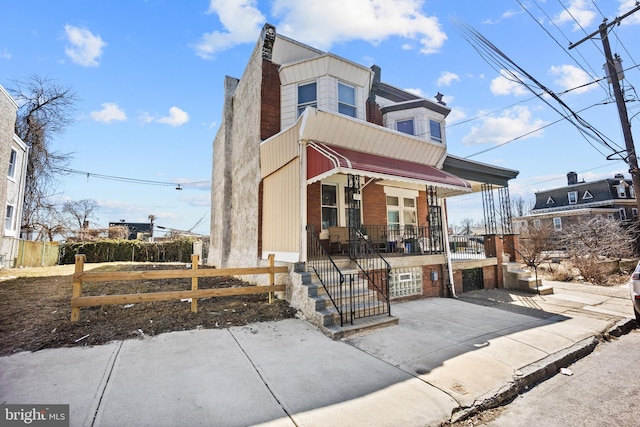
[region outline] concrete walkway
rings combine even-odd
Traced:
[[[352,426],[414,426],[437,425],[508,397],[594,350],[597,335],[628,329],[635,324],[626,286],[602,288],[553,282],[556,294],[545,296],[529,295],[502,290],[478,291],[462,295],[459,299],[428,299],[391,305],[393,314],[400,318],[400,325],[340,341],[332,341],[301,319],[294,319],[219,330],[198,330],[173,333],[85,348],[52,349],[0,358],[0,402],[22,404],[70,404],[71,426],[244,426],[248,425],[317,426],[333,425]]]

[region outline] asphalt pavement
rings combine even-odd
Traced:
[[[300,318],[222,329],[193,330],[115,342],[103,346],[50,349],[32,353],[24,352],[0,358],[0,402],[10,404],[69,404],[71,426],[328,426],[431,426],[462,418],[477,410],[502,402],[594,350],[602,335],[624,333],[636,325],[626,285],[605,288],[545,281],[555,287],[554,295],[539,296],[504,290],[491,290],[466,293],[455,299],[432,298],[393,304],[391,313],[399,318],[399,325],[334,342]]]

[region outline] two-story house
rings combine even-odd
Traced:
[[[514,219],[514,226],[518,231],[530,226],[539,227],[552,227],[556,232],[561,232],[564,226],[573,221],[583,220],[598,216],[624,221],[637,220],[638,214],[636,206],[635,193],[631,178],[625,178],[623,174],[617,174],[613,177],[589,182],[579,181],[577,172],[568,172],[567,177],[567,185],[535,193],[536,199],[535,205],[529,215]]]
[[[0,266],[7,267],[13,266],[14,261],[18,254],[20,227],[24,196],[25,180],[28,155],[28,149],[24,142],[15,134],[15,127],[18,104],[0,84],[0,162],[7,172],[6,179],[0,180],[0,206],[4,208],[5,217],[4,226],[0,228]]]
[[[439,100],[426,99],[383,82],[381,67],[368,67],[277,34],[275,27],[266,24],[241,79],[226,77],[223,119],[213,144],[211,239],[208,264],[218,267],[249,267],[259,265],[272,253],[276,260],[318,277],[325,292],[342,292],[328,282],[363,281],[365,287],[388,303],[393,298],[439,296],[462,290],[462,270],[476,269],[490,286],[499,286],[501,274],[495,252],[500,239],[493,239],[490,259],[483,259],[455,267],[448,240],[445,198],[481,190],[490,202],[485,211],[490,213],[488,221],[495,228],[495,217],[509,218],[509,212],[494,213],[494,206],[503,207],[509,203],[493,203],[494,190],[508,200],[508,182],[519,172],[448,155],[445,123],[450,108]],[[296,308],[304,309],[298,280],[293,273],[287,297]],[[340,310],[335,293],[331,302]]]

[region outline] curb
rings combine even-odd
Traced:
[[[514,373],[514,380],[497,391],[480,397],[469,407],[458,407],[453,410],[450,420],[441,424],[443,426],[462,421],[483,411],[509,403],[519,395],[525,393],[534,386],[549,379],[559,373],[560,369],[570,365],[592,353],[601,341],[608,341],[610,336],[617,337],[627,334],[638,326],[635,319],[625,319],[618,322],[608,330],[597,336],[585,339],[565,349],[529,365]]]

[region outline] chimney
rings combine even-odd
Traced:
[[[568,185],[574,185],[578,183],[578,177],[576,172],[570,171],[572,172],[567,173],[567,179]]]
[[[622,179],[624,179],[624,175],[620,173],[614,175],[614,179],[624,180]]]

